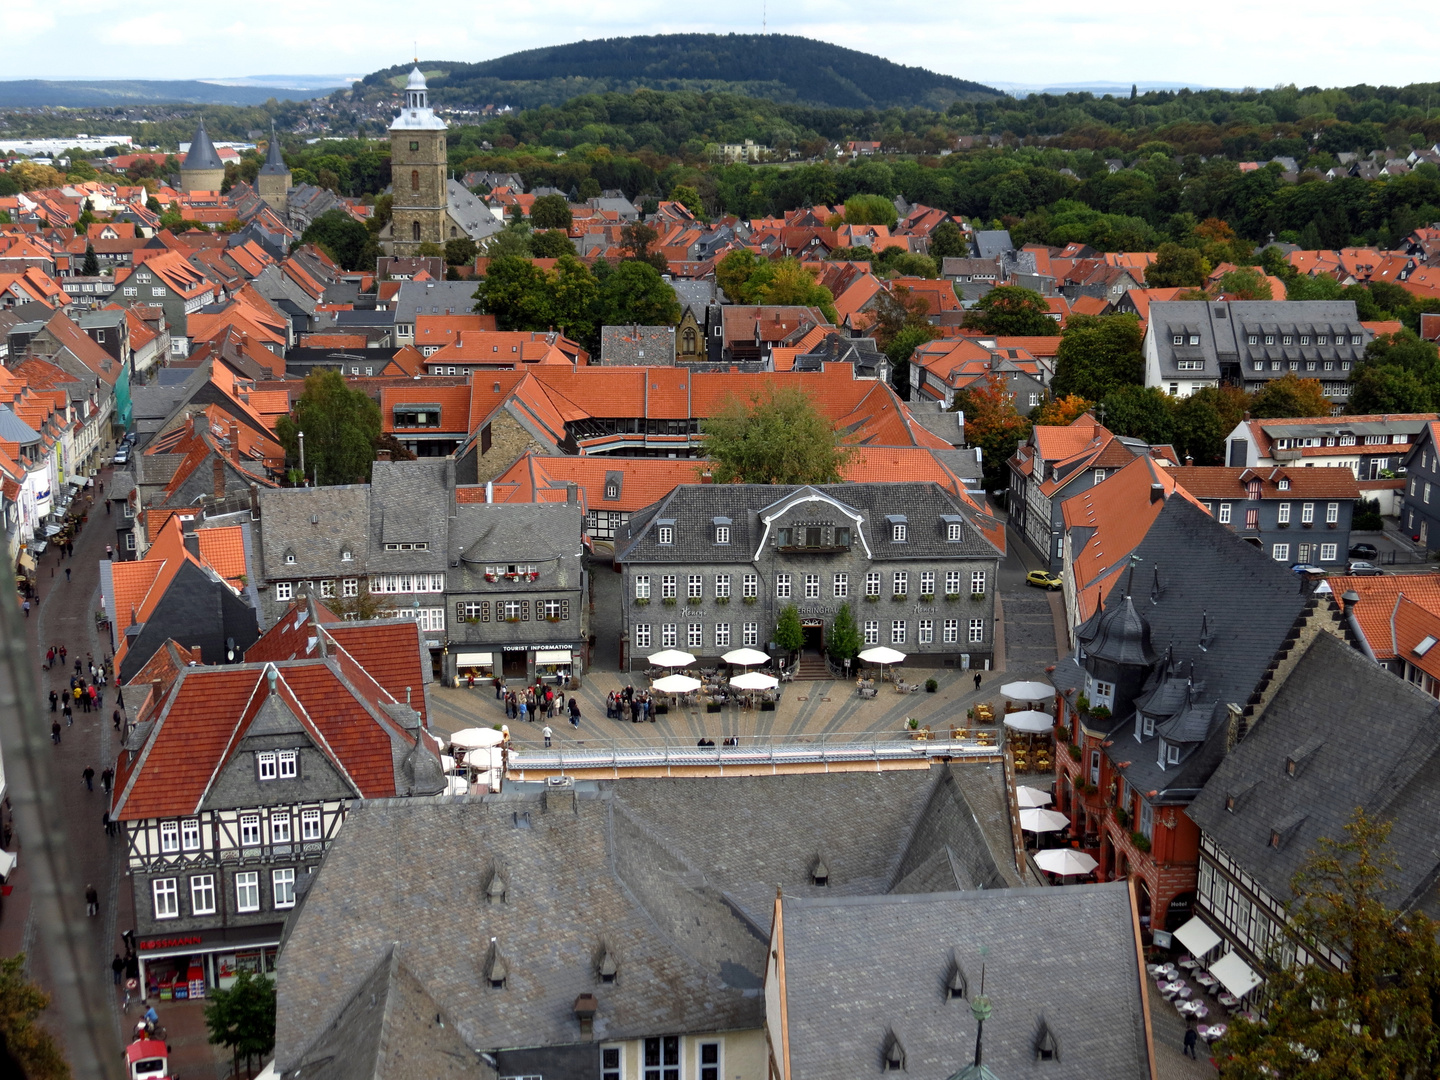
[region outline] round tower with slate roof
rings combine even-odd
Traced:
[[[202,119],[181,167],[181,187],[185,193],[220,191],[224,179],[224,166],[207,133]]]
[[[446,178],[448,163],[446,148],[447,123],[435,114],[429,105],[426,79],[417,66],[411,72],[406,86],[404,107],[391,125],[392,214],[388,252],[397,256],[414,256],[423,242],[443,245],[448,204]]]
[[[1150,624],[1136,609],[1127,584],[1126,593],[1122,600],[1098,611],[1076,630],[1076,639],[1082,651],[1081,663],[1087,675],[1084,691],[1093,708],[1105,707],[1118,719],[1129,715],[1159,656],[1152,646]]]
[[[288,191],[292,184],[292,175],[284,160],[279,141],[272,122],[272,129],[266,161],[258,172],[256,183],[256,194],[270,206],[275,212],[283,217],[286,209]]]

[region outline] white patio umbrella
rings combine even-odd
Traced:
[[[1032,710],[1006,714],[1003,720],[1004,725],[1018,732],[1029,734],[1038,734],[1048,732],[1054,727],[1055,719],[1047,713]]]
[[[1034,857],[1035,863],[1043,870],[1064,876],[1087,874],[1094,870],[1098,864],[1094,858],[1086,854],[1066,848],[1057,848],[1037,852]]]
[[[1070,821],[1065,815],[1058,812],[1044,809],[1034,808],[1020,810],[1020,822],[1022,830],[1036,833],[1062,830],[1070,825]]]
[[[881,665],[883,679],[885,665],[896,665],[906,660],[906,654],[884,646],[877,646],[863,651],[859,655],[859,659],[868,663],[872,663]]]
[[[1036,681],[1018,681],[1002,685],[1001,693],[1009,698],[1026,701],[1042,701],[1052,698],[1055,694],[1055,688],[1049,684]]]
[[[499,746],[503,740],[503,735],[501,731],[488,728],[468,728],[455,732],[451,737],[451,749],[471,750]]]
[[[686,675],[675,673],[652,681],[652,688],[668,693],[688,693],[697,689],[702,685],[700,680]]]
[[[673,649],[667,649],[647,657],[648,662],[656,666],[677,668],[687,666],[695,662],[695,657],[689,653]]]
[[[1017,805],[1023,809],[1030,809],[1043,807],[1049,805],[1052,801],[1051,795],[1047,792],[1027,786],[1021,785],[1016,788]]]
[[[737,689],[748,690],[760,690],[771,689],[778,685],[778,680],[771,676],[758,672],[747,672],[729,679],[729,685]]]
[[[770,659],[768,653],[752,648],[747,647],[729,651],[721,656],[727,664],[746,667],[764,663]]]

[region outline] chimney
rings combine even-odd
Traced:
[[[225,460],[222,454],[216,453],[212,460],[213,472],[213,493],[216,498],[223,498],[225,491]]]
[[[576,504],[578,501],[578,492],[577,485],[573,480],[566,483],[566,502],[569,504]]]
[[[388,449],[378,449],[376,452],[376,461],[385,461],[387,462],[391,460],[391,451]]]
[[[200,551],[196,529],[196,519],[192,517],[182,517],[180,521],[183,542],[185,547],[190,553],[198,558],[200,557]]]
[[[1340,596],[1342,613],[1353,618],[1354,610],[1360,599],[1358,593],[1353,589],[1347,591]]]
[[[238,425],[234,420],[230,420],[228,426],[228,435],[230,447],[230,453],[231,459],[237,463],[239,462],[239,450]]]
[[[252,482],[249,486],[249,491],[250,509],[252,520],[259,518],[258,484]]]
[[[1164,485],[1159,483],[1155,483],[1150,486],[1150,501],[1152,504],[1163,501],[1165,497],[1165,492]]]
[[[1193,466],[1194,462],[1193,456],[1187,453],[1187,454],[1184,460],[1186,468]]]
[[[485,487],[485,502],[488,504],[493,502],[493,481],[487,481]]]

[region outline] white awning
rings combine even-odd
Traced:
[[[7,878],[14,869],[18,861],[18,855],[12,852],[0,850],[0,879]]]
[[[1193,917],[1174,932],[1174,936],[1196,957],[1204,955],[1220,944],[1221,939],[1200,917]]]
[[[550,664],[563,663],[570,663],[572,659],[572,651],[568,649],[556,649],[552,650],[536,650],[536,663],[546,663]]]
[[[1263,980],[1235,951],[1224,955],[1207,970],[1235,997],[1242,997]]]
[[[456,660],[457,666],[461,667],[485,665],[489,665],[493,663],[491,652],[475,652],[473,653],[456,653]]]

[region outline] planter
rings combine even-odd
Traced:
[[[918,598],[919,602],[924,603],[932,603],[935,597],[931,594],[921,594]]]
[[[559,616],[546,616],[546,621],[550,623],[557,623],[561,621]]]
[[[759,707],[761,711],[775,711],[775,703],[771,701],[762,701]]]
[[[864,600],[868,603],[876,603],[880,600],[878,594],[867,594]]]
[[[520,620],[518,616],[505,617],[504,621],[508,623],[518,623]]]
[[[1289,522],[1278,522],[1278,528],[1283,529],[1287,529],[1291,526]]]
[[[1068,744],[1068,748],[1070,755],[1074,760],[1079,761],[1082,755],[1079,747],[1073,743]]]
[[[664,597],[662,603],[666,606],[675,606],[677,603],[677,598],[673,597]]]
[[[727,596],[715,597],[715,603],[721,606],[728,605],[731,599]]]
[[[654,707],[654,713],[657,715],[667,714],[669,710],[668,704],[658,703]]]
[[[706,713],[719,713],[722,707],[719,703],[713,702],[707,702],[706,707]]]
[[[985,599],[985,593],[972,593],[970,598],[972,602],[983,602]]]
[[[743,598],[743,602],[747,605],[754,605],[757,601],[757,597],[751,596],[747,596]]]
[[[947,602],[957,602],[960,598],[960,594],[956,593],[948,593],[944,595]]]
[[[1151,849],[1151,841],[1142,833],[1135,831],[1130,834],[1131,841],[1137,849],[1143,852],[1149,852]]]
[[[927,693],[936,693],[938,690],[938,681],[933,678],[927,678],[925,685],[925,689]]]
[[[907,594],[901,593],[892,594],[892,602],[902,603],[907,600]]]
[[[703,598],[697,597],[689,597],[687,600],[687,604],[691,606],[700,606],[703,602]]]
[[[650,598],[646,597],[636,597],[634,603],[638,606],[647,606],[650,602]]]

